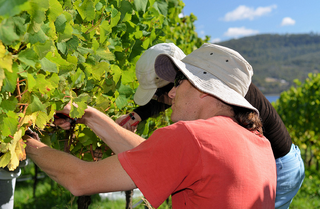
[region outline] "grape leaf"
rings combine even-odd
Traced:
[[[117,82],[119,81],[122,74],[122,72],[118,65],[111,65],[111,70],[113,74],[113,79],[115,83],[119,83]]]
[[[18,76],[17,71],[18,73],[18,68],[16,64],[14,66],[13,64],[12,72],[8,72],[7,70],[4,70],[5,74],[5,79],[3,81],[3,86],[2,91],[13,92],[16,88],[16,84]]]
[[[26,159],[26,154],[24,150],[24,144],[22,140],[22,129],[20,129],[14,134],[14,138],[9,147],[9,148],[11,155],[11,159],[7,166],[10,171],[12,171],[16,169],[19,165],[19,162],[22,160]]]
[[[75,2],[74,5],[77,9],[77,10],[82,18],[83,19],[87,21],[90,21],[94,19],[95,17],[94,3],[90,0],[79,1],[79,0]]]
[[[15,44],[13,43],[21,38],[17,35],[15,28],[14,22],[12,18],[10,18],[1,22],[0,27],[0,40],[6,45],[10,45]]]
[[[49,72],[58,73],[58,69],[57,65],[49,60],[45,57],[44,58],[40,60],[41,65],[41,69],[42,69],[47,72]]]
[[[6,152],[5,154],[0,157],[0,167],[2,168],[6,167],[9,163],[11,159],[11,154],[10,152]]]
[[[48,117],[47,113],[46,113],[39,111],[32,114],[36,114],[36,117],[35,115],[36,120],[35,125],[40,129],[44,129],[45,125],[46,126],[48,120],[49,122],[50,118],[51,117]]]
[[[5,78],[5,73],[3,69],[1,67],[0,70],[0,90],[1,90],[3,85],[3,81]]]
[[[93,77],[98,80],[102,78],[101,77],[106,73],[104,72],[107,72],[109,68],[109,64],[105,62],[101,62],[99,63],[93,67],[92,72]]]
[[[16,109],[18,102],[17,98],[13,96],[10,97],[6,99],[1,102],[2,111],[6,112],[5,113],[9,111],[14,111]]]
[[[8,54],[4,46],[0,40],[0,68],[1,68],[5,69],[11,73],[12,73],[12,56],[9,52]]]
[[[0,0],[0,16],[6,17],[13,16],[19,14],[24,8],[24,10],[29,9],[29,4],[27,4],[28,0],[9,0],[11,1],[6,0],[2,0],[1,2]]]
[[[1,125],[0,123],[2,135],[5,136],[13,135],[17,130],[18,120],[18,116],[12,111],[8,111],[6,115],[6,116],[8,116],[3,118],[3,122]]]
[[[127,99],[125,95],[120,95],[116,98],[115,102],[118,108],[121,109],[127,105]]]
[[[26,64],[31,66],[35,68],[36,63],[37,63],[39,58],[35,51],[32,49],[27,49],[25,50],[20,52],[18,56],[18,59]]]
[[[45,105],[43,105],[39,98],[35,95],[33,93],[32,97],[31,102],[28,107],[26,113],[26,114],[30,114],[38,111],[42,111],[45,112],[46,108],[45,110]]]
[[[55,21],[56,19],[63,11],[62,5],[60,4],[58,0],[49,0],[50,7],[49,8],[48,17],[50,21]]]
[[[160,2],[158,1],[154,3],[153,6],[154,7],[159,11],[159,13],[165,16],[167,16],[168,12],[168,4],[165,2]]]
[[[134,3],[135,7],[138,12],[143,11],[143,13],[145,13],[148,2],[148,0],[135,0]]]

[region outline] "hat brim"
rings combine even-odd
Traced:
[[[174,65],[187,76],[189,81],[197,88],[202,91],[218,98],[224,102],[228,104],[242,107],[254,110],[259,114],[259,111],[254,107],[240,94],[228,86],[213,74],[208,75],[209,73],[202,69],[192,65],[183,62],[179,60],[169,56],[163,54],[156,57],[155,68],[156,72],[159,77],[170,82],[174,82],[175,74],[176,76],[177,71]]]
[[[135,103],[141,106],[143,106],[145,105],[150,101],[157,90],[157,88],[151,89],[144,89],[140,87],[142,86],[138,86],[134,95],[134,99]]]

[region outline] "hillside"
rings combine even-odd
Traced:
[[[297,79],[304,81],[307,77],[309,73],[319,73],[320,69],[320,35],[311,33],[309,34],[290,34],[284,35],[266,34],[240,38],[218,43],[218,44],[229,47],[239,52],[252,66],[254,70],[253,82],[257,85],[264,94],[278,94],[288,89],[294,84],[292,80]]]

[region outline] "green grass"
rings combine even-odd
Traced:
[[[35,199],[33,196],[33,180],[19,181],[16,184],[14,204],[14,209],[65,209],[77,209],[77,197],[75,197],[69,192],[48,177],[46,177],[38,180]],[[316,209],[320,208],[320,175],[316,168],[312,168],[310,169],[306,169],[306,173],[304,181],[301,188],[290,206],[290,209]],[[89,205],[89,209],[125,209],[125,200],[116,200],[103,199],[97,194],[91,196],[91,204]],[[22,176],[26,174],[34,175],[33,165],[31,164],[22,170]],[[169,200],[169,204],[164,203],[158,208],[163,209],[171,209],[171,203]],[[143,202],[135,208],[140,209],[145,209]],[[134,204],[141,200],[140,198],[135,198],[132,204]]]

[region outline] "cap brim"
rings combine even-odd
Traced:
[[[141,106],[143,106],[145,105],[151,100],[157,89],[156,88],[152,89],[144,89],[140,87],[142,86],[138,86],[138,87],[134,95],[134,99],[135,103]]]
[[[170,82],[174,82],[175,74],[176,76],[177,71],[174,65],[187,76],[189,81],[196,87],[200,90],[204,92],[212,95],[218,98],[228,104],[229,104],[246,108],[256,111],[259,115],[259,111],[254,107],[240,94],[228,86],[224,83],[218,78],[212,74],[208,75],[205,70],[189,64],[183,62],[170,56],[163,54],[156,57],[155,68],[156,74],[161,78]]]

